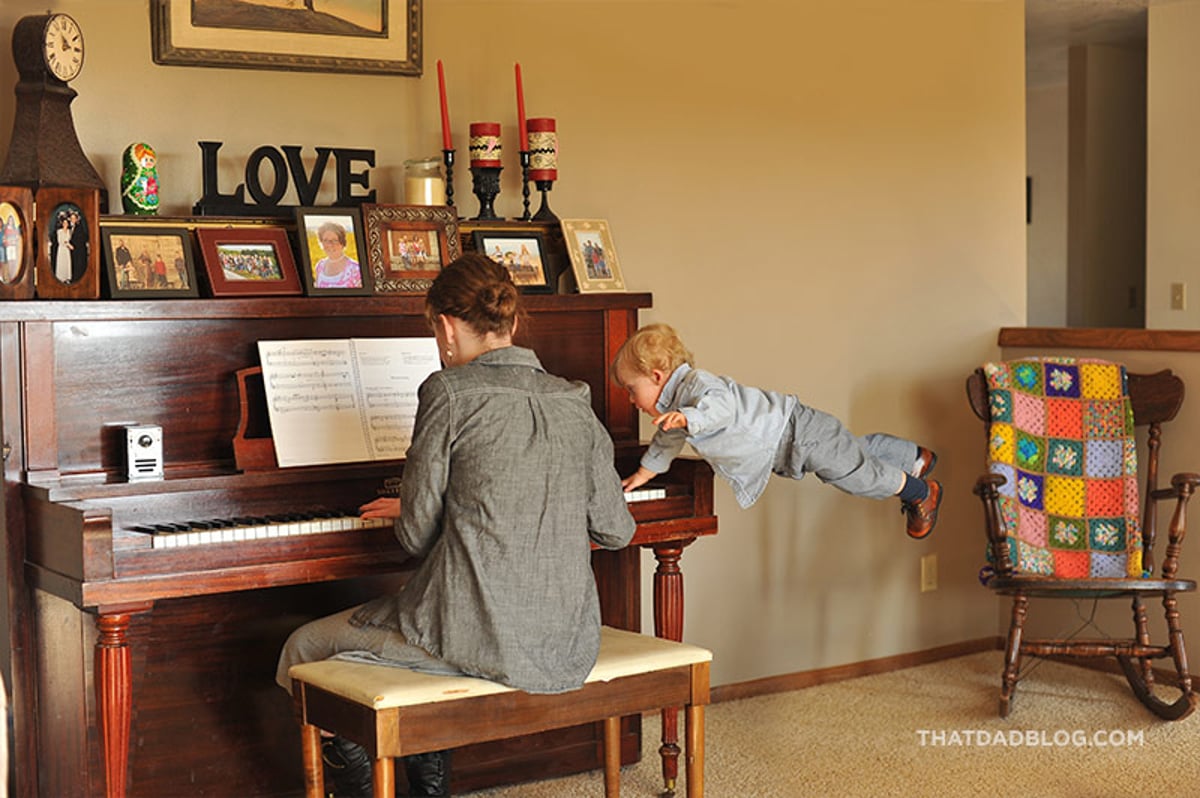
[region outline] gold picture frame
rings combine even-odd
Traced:
[[[561,219],[561,226],[577,287],[580,293],[615,292],[625,292],[625,285],[614,247],[608,221],[599,219]]]
[[[305,8],[279,8],[243,0],[150,0],[153,58],[155,63],[166,65],[417,76],[422,75],[422,0],[377,0],[379,8],[363,19],[350,20]]]
[[[448,206],[430,206],[364,203],[362,209],[366,240],[366,252],[376,294],[421,294],[426,293],[443,267],[461,256],[461,245],[456,212]]]

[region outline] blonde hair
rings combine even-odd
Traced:
[[[657,369],[669,375],[682,364],[694,365],[692,353],[686,348],[675,329],[665,324],[651,324],[637,330],[619,349],[610,367],[610,378],[619,384],[617,373],[621,367],[637,375],[647,376]]]

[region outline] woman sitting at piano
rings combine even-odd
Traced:
[[[362,507],[364,517],[393,517],[399,544],[424,561],[401,592],[305,625],[291,635],[281,654],[276,681],[287,690],[290,665],[337,656],[436,673],[463,673],[493,680],[532,693],[561,693],[580,687],[598,656],[600,612],[590,561],[590,546],[625,547],[635,530],[615,467],[612,441],[592,410],[588,386],[547,374],[533,351],[512,344],[519,317],[519,294],[506,269],[483,255],[468,254],[443,269],[426,295],[426,311],[445,367],[421,384],[412,444],[407,455],[399,499],[382,497]],[[370,759],[361,747],[335,736],[322,745],[340,798],[371,795]],[[444,752],[405,759],[411,795],[448,795],[448,761]]]

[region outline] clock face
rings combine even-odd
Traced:
[[[43,55],[46,66],[60,80],[69,81],[75,78],[81,71],[84,52],[84,46],[82,33],[77,22],[72,18],[64,14],[53,14],[46,25],[43,38]]]

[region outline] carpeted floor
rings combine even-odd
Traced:
[[[1178,723],[1161,722],[1136,700],[1122,677],[1051,662],[1038,662],[1019,684],[1012,714],[1002,721],[996,712],[1002,653],[986,652],[913,668],[785,693],[711,705],[706,716],[706,795],[710,798],[872,798],[889,796],[1017,798],[1118,798],[1159,794],[1188,796],[1200,794],[1200,712]],[[601,770],[570,777],[469,793],[472,798],[598,798],[604,794]],[[656,796],[663,792],[657,753],[659,723],[656,716],[645,719],[642,762],[622,769],[622,796]],[[684,795],[682,767],[678,795]]]

